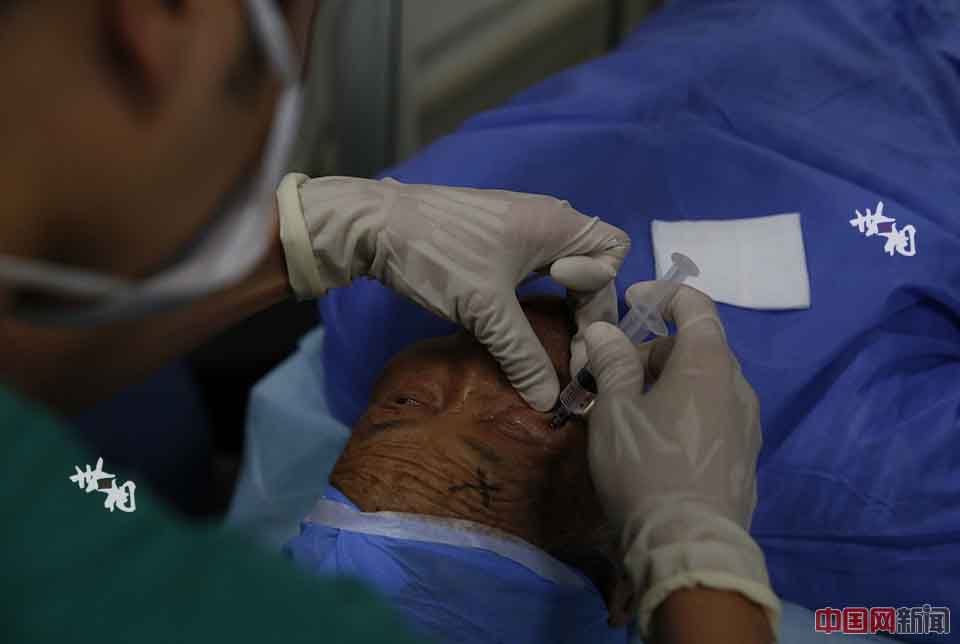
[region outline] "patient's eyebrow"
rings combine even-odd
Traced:
[[[371,422],[369,427],[376,432],[379,432],[388,429],[415,425],[419,421],[416,419],[399,419],[395,420],[385,421],[377,423]]]

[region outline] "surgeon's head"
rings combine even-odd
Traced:
[[[331,477],[331,482],[364,511],[395,511],[471,520],[517,536],[582,569],[607,597],[613,620],[619,622],[624,600],[615,536],[606,522],[588,472],[586,424],[576,419],[557,431],[549,427],[550,414],[533,411],[523,401],[482,346],[464,332],[420,342],[395,357],[381,375],[366,411],[354,428],[352,436]],[[569,349],[573,326],[564,302],[557,298],[538,298],[525,301],[524,310],[559,373],[562,386],[569,382]]]
[[[257,165],[281,87],[254,32],[244,0],[0,0],[0,78],[3,84],[4,117],[0,121],[0,185],[4,212],[15,212],[38,227],[19,226],[23,239],[12,240],[13,232],[4,230],[5,252],[41,254],[44,260],[136,278],[167,264],[208,221],[220,202]],[[317,0],[271,0],[282,10],[301,55],[305,53]]]

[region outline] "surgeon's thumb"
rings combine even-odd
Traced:
[[[616,326],[607,322],[597,322],[587,327],[584,337],[589,365],[589,370],[597,382],[599,395],[625,389],[642,391],[644,380],[644,367],[638,351],[630,339]]]

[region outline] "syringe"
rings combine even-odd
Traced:
[[[689,277],[697,277],[700,272],[696,264],[688,257],[680,253],[672,253],[671,258],[673,263],[652,293],[646,300],[637,302],[621,320],[618,326],[635,344],[639,344],[652,334],[663,336],[667,335],[668,331],[661,312],[665,302],[674,295],[679,285]],[[550,424],[551,428],[557,429],[563,426],[572,415],[582,416],[588,413],[594,402],[597,391],[596,381],[590,372],[588,362],[576,375],[560,394],[559,400]]]

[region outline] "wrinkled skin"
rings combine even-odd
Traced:
[[[396,511],[473,521],[522,538],[587,573],[607,600],[612,625],[626,623],[630,586],[623,577],[615,537],[606,522],[588,472],[586,424],[576,418],[557,431],[549,427],[550,414],[537,412],[527,406],[502,374],[493,358],[465,332],[417,343],[395,357],[381,375],[364,416],[357,422],[350,440],[331,477],[332,483],[364,511]],[[558,371],[562,386],[569,382],[569,347],[573,328],[563,300],[537,297],[524,303],[525,312]]]

